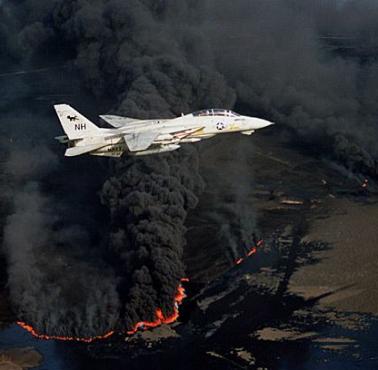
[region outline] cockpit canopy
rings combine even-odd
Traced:
[[[236,117],[240,116],[240,115],[230,110],[218,109],[206,109],[208,110],[203,110],[195,112],[193,114],[194,117],[205,116],[221,116]]]

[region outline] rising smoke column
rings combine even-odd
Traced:
[[[76,246],[71,232],[56,227],[63,222],[50,216],[55,200],[47,198],[38,187],[25,194],[23,187],[15,200],[13,214],[9,217],[5,231],[7,248],[9,255],[12,299],[22,319],[36,326],[37,331],[54,335],[96,336],[114,328],[130,329],[137,321],[152,320],[158,306],[166,316],[173,312],[173,300],[180,280],[184,275],[182,252],[185,242],[184,222],[189,209],[194,207],[203,184],[198,172],[198,157],[196,149],[189,147],[175,153],[142,159],[126,158],[117,161],[111,176],[104,186],[101,196],[104,205],[109,208],[110,216],[107,263],[101,263],[101,251],[94,253],[93,260],[86,262],[86,255],[91,246],[80,242],[80,252],[71,256]],[[123,1],[98,1],[94,6],[84,1],[63,1],[32,8],[33,2],[25,2],[20,12],[26,14],[29,6],[31,23],[26,25],[20,33],[21,43],[43,54],[42,46],[49,48],[58,43],[75,62],[88,89],[100,99],[110,99],[112,112],[144,117],[171,116],[207,106],[231,107],[234,101],[234,93],[226,85],[221,75],[203,66],[194,68],[180,44],[194,44],[188,31],[178,29],[157,19],[170,15],[182,17],[182,8],[177,6],[161,7],[141,1],[129,1],[127,7]],[[33,234],[18,242],[15,238],[18,228],[29,216],[35,220],[34,228],[43,239],[33,238]],[[22,258],[15,258],[16,251],[27,250],[21,256],[32,255],[26,267]],[[22,275],[23,269],[32,276],[33,286]],[[67,289],[77,285],[77,292]],[[22,214],[23,207],[31,210]]]
[[[32,148],[25,148],[25,151],[10,152],[4,169],[9,186],[6,196],[11,207],[11,214],[7,217],[3,233],[3,244],[8,262],[9,285],[13,307],[17,311],[19,319],[31,324],[38,333],[60,336],[72,336],[89,337],[105,333],[114,327],[119,317],[119,299],[115,288],[117,282],[112,272],[106,264],[101,261],[101,256],[91,251],[88,235],[79,225],[70,225],[59,216],[64,212],[54,198],[46,195],[42,181],[58,163],[56,156],[46,148],[40,147],[37,154],[33,155]]]
[[[112,218],[110,240],[110,250],[119,261],[118,273],[122,278],[119,288],[123,306],[123,315],[128,329],[137,322],[145,320],[154,321],[156,308],[161,308],[166,316],[173,314],[173,300],[179,281],[185,274],[182,259],[183,248],[185,244],[185,230],[184,223],[189,209],[195,207],[202,183],[198,173],[197,157],[193,149],[189,149],[178,155],[170,155],[165,158],[153,157],[145,159],[127,159],[117,164],[114,175],[105,183],[102,195],[104,203],[109,206]]]
[[[157,307],[161,308],[165,316],[173,313],[173,301],[180,279],[185,275],[182,257],[186,231],[184,224],[188,210],[195,207],[203,183],[198,173],[198,156],[195,148],[186,148],[177,153],[138,159],[124,157],[117,163],[112,177],[104,184],[102,195],[103,203],[109,207],[111,218],[109,248],[117,276],[121,279],[118,290],[122,304],[121,313],[125,326],[129,329],[137,322],[146,320],[153,321]],[[119,1],[111,1],[97,6],[95,12],[86,5],[71,16],[67,22],[104,24],[108,34],[102,29],[91,31],[91,38],[81,31],[73,37],[79,40],[77,61],[90,89],[100,96],[112,88],[119,103],[111,108],[114,112],[142,118],[168,117],[205,106],[232,106],[234,99],[233,93],[225,84],[221,75],[204,67],[197,68],[191,65],[180,45],[180,31],[175,35],[177,25],[158,21],[157,16],[164,17],[169,8],[172,17],[180,18],[182,9],[170,5],[158,7],[139,1],[132,1],[127,4]],[[192,36],[185,30],[187,40]]]
[[[168,1],[160,2],[143,0],[49,1],[30,0],[10,5],[9,30],[3,25],[0,31],[12,58],[22,65],[51,61],[57,55],[74,63],[91,95],[96,96],[104,110],[144,118],[163,115],[167,117],[205,107],[232,107],[236,99],[239,110],[272,119],[294,130],[301,137],[313,143],[327,143],[330,152],[354,170],[374,174],[377,155],[375,141],[377,134],[375,99],[377,75],[374,59],[362,62],[328,52],[320,38],[332,22],[332,31],[345,30],[344,13],[354,20],[353,6],[358,8],[358,21],[353,22],[353,29],[364,40],[376,33],[373,26],[366,35],[364,28],[375,6],[373,1],[364,1],[365,9],[354,1],[346,2],[353,7],[334,7],[328,1],[333,20],[323,25],[316,16],[322,12],[311,2],[278,0],[269,2],[263,1]],[[173,291],[183,270],[181,255],[184,244],[184,222],[187,211],[195,205],[195,196],[201,188],[196,166],[197,156],[195,152],[181,152],[152,158],[138,159],[126,158],[117,164],[102,192],[103,203],[110,209],[109,242],[112,263],[90,283],[88,277],[103,269],[100,262],[86,266],[83,261],[70,264],[75,272],[72,276],[91,292],[99,285],[100,292],[108,291],[109,284],[114,288],[106,299],[90,299],[93,314],[87,317],[103,317],[106,305],[99,301],[111,302],[117,312],[98,326],[91,327],[92,319],[86,320],[87,311],[78,307],[73,315],[76,327],[49,316],[49,331],[61,325],[67,333],[91,333],[113,324],[118,315],[128,327],[134,319],[148,319],[153,313],[153,305],[160,306],[168,313],[171,308]],[[12,215],[7,221],[6,237],[11,264],[12,295],[15,303],[20,302],[19,311],[28,318],[41,324],[45,317],[27,316],[28,305],[37,308],[42,289],[36,289],[28,284],[28,277],[18,280],[23,259],[13,257],[16,250],[31,249],[33,279],[35,287],[45,287],[44,282],[52,280],[54,288],[65,282],[54,275],[59,268],[45,269],[44,252],[50,250],[49,259],[55,261],[57,238],[69,244],[71,239],[55,235],[57,223],[49,221],[52,211],[46,213],[46,205],[54,210],[54,198],[47,197],[40,187],[25,188],[21,184]],[[22,203],[28,204],[37,223],[36,228],[46,230],[46,239],[27,244],[33,235],[13,248],[18,224],[22,223]],[[62,294],[60,317],[64,317],[65,302],[71,302],[68,295]],[[23,301],[25,287],[30,288],[29,301]],[[206,39],[198,36],[205,31]],[[77,96],[69,102],[74,105]],[[42,302],[52,303],[43,297]],[[46,309],[41,315],[49,315]]]
[[[86,173],[79,180],[70,164],[60,162],[57,156],[50,149],[57,127],[45,112],[51,108],[51,104],[38,100],[40,95],[61,90],[66,93],[66,84],[70,87],[69,93],[78,86],[70,75],[65,74],[66,83],[62,84],[62,71],[54,67],[54,56],[39,55],[39,44],[51,47],[47,42],[52,33],[44,29],[42,21],[49,12],[49,4],[41,2],[28,10],[28,5],[5,2],[0,10],[1,25],[0,29],[1,45],[1,90],[3,98],[0,104],[1,139],[1,203],[3,215],[2,250],[8,261],[8,283],[12,303],[19,320],[32,324],[37,332],[60,336],[72,335],[86,337],[102,334],[115,326],[119,316],[119,299],[116,289],[117,281],[112,270],[102,259],[98,244],[93,243],[95,235],[88,232],[87,225],[93,226],[86,215],[85,207],[80,206],[90,191],[91,171],[82,160],[76,166],[86,168]],[[82,181],[79,185],[75,181]]]

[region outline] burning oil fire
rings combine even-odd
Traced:
[[[239,265],[245,261],[248,258],[253,255],[257,253],[257,248],[262,246],[264,242],[262,241],[264,240],[259,240],[256,244],[256,246],[254,246],[251,248],[249,250],[245,255],[244,257],[241,257],[236,260],[235,261],[235,265]]]
[[[155,314],[155,320],[151,322],[147,321],[142,321],[135,324],[133,328],[129,331],[127,331],[127,335],[133,335],[139,330],[146,330],[150,328],[154,328],[163,324],[170,324],[174,322],[178,319],[179,315],[179,305],[182,304],[183,299],[186,297],[185,290],[181,284],[177,287],[177,292],[175,296],[174,303],[174,310],[173,314],[169,316],[165,316],[160,308],[157,308]],[[180,282],[186,282],[190,280],[186,278],[182,278]]]
[[[114,331],[111,331],[101,336],[92,337],[88,338],[77,337],[55,336],[51,336],[43,334],[38,333],[33,327],[29,325],[24,322],[19,321],[17,322],[16,322],[20,327],[26,330],[35,337],[39,339],[46,340],[52,340],[71,341],[75,341],[79,342],[90,343],[96,340],[104,339],[108,338],[114,334]]]
[[[179,305],[181,305],[183,301],[186,296],[184,287],[181,284],[185,282],[189,282],[189,278],[182,278],[177,290],[176,294],[174,298],[174,310],[173,314],[169,316],[165,316],[160,308],[157,308],[155,314],[155,320],[151,322],[146,321],[142,321],[135,324],[132,330],[126,332],[129,335],[133,335],[139,330],[145,330],[159,326],[163,324],[170,324],[174,322],[178,319],[179,315]],[[86,343],[90,343],[97,340],[103,340],[108,338],[112,336],[116,331],[110,331],[103,335],[92,337],[87,338],[81,337],[59,336],[52,336],[44,334],[39,333],[30,325],[27,324],[27,323],[20,321],[15,322],[22,328],[27,331],[33,336],[38,339],[45,340],[50,340],[73,341]]]

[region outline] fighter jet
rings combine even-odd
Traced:
[[[144,120],[112,115],[101,115],[99,117],[114,128],[100,128],[71,107],[65,104],[53,105],[66,135],[55,138],[60,142],[68,145],[65,156],[76,156],[88,153],[96,156],[119,157],[126,153],[133,156],[140,156],[173,151],[179,149],[182,143],[194,143],[221,134],[239,132],[245,135],[250,135],[259,129],[272,125],[273,123],[267,120],[240,115],[230,110],[218,109],[207,109],[170,119],[152,119]]]

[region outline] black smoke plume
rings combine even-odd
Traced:
[[[233,91],[226,86],[222,76],[206,67],[193,66],[182,48],[183,37],[191,45],[195,44],[196,35],[191,35],[188,28],[183,35],[177,23],[169,23],[169,16],[183,21],[190,10],[183,12],[183,8],[138,1],[112,1],[98,3],[96,9],[84,2],[77,2],[78,9],[64,3],[57,12],[59,16],[54,24],[61,22],[61,29],[70,29],[65,35],[69,43],[77,46],[77,62],[89,88],[101,98],[112,91],[116,102],[111,108],[114,112],[143,118],[168,117],[206,106],[232,106],[234,99]],[[118,286],[122,304],[121,315],[129,329],[137,321],[153,320],[157,308],[161,308],[166,316],[173,312],[173,299],[180,280],[185,274],[182,259],[185,230],[184,223],[188,210],[196,205],[198,193],[201,189],[201,180],[198,174],[198,159],[195,149],[189,148],[178,153],[142,159],[124,158],[117,164],[111,177],[104,185],[102,195],[103,203],[110,208],[110,229],[109,246],[120,282]],[[73,24],[87,25],[87,27],[72,27]]]
[[[154,321],[156,308],[161,308],[166,316],[173,314],[173,298],[180,280],[185,274],[182,258],[186,229],[184,225],[188,210],[195,207],[197,202],[197,195],[201,190],[202,181],[198,174],[198,164],[194,148],[178,155],[171,155],[164,159],[156,157],[139,160],[127,159],[118,164],[112,177],[105,183],[102,193],[103,202],[110,208],[111,216],[110,250],[117,262],[118,274],[121,278],[119,289],[123,307],[123,315],[127,328],[139,321],[145,320]]]
[[[37,153],[26,157],[28,176],[18,173],[9,174],[11,185],[2,183],[9,213],[3,232],[4,246],[7,252],[9,281],[12,298],[21,318],[35,324],[38,329],[58,335],[94,335],[118,325],[127,329],[136,321],[153,318],[155,308],[161,307],[166,315],[171,313],[174,292],[184,272],[182,253],[185,243],[185,219],[188,211],[195,206],[203,185],[198,172],[197,148],[183,149],[176,153],[141,159],[125,158],[115,163],[88,159],[62,163],[45,152],[45,157],[51,159],[47,168],[38,164],[40,149],[57,131],[45,123],[55,119],[45,106],[64,101],[93,114],[108,112],[143,118],[163,116],[169,117],[207,107],[235,107],[239,112],[270,119],[294,132],[297,138],[318,153],[325,153],[354,172],[377,177],[377,110],[376,105],[378,76],[376,63],[377,29],[374,16],[378,10],[374,1],[314,2],[294,0],[253,1],[145,0],[47,1],[25,0],[20,2],[3,1],[0,6],[1,70],[1,131],[10,154],[5,169],[19,168],[24,159],[21,149],[26,140],[28,151]],[[240,220],[241,232],[233,223],[227,232],[245,240],[252,231],[246,215]],[[101,192],[102,203],[91,209],[84,201],[94,201],[100,180],[95,176],[107,178]],[[231,212],[243,213],[238,207],[244,188],[235,187],[236,205]],[[226,225],[232,217],[228,211],[216,221]],[[68,181],[78,188],[70,192],[64,186]],[[99,230],[109,234],[96,243]],[[91,218],[87,210],[95,213],[103,216]],[[77,292],[70,291],[70,286],[77,286]]]
[[[7,217],[3,232],[3,246],[8,257],[9,288],[13,305],[17,311],[19,318],[34,326],[38,333],[60,336],[92,336],[107,332],[116,326],[119,316],[119,300],[116,290],[116,279],[111,269],[106,264],[101,262],[101,256],[92,250],[89,237],[83,227],[76,224],[71,224],[61,216],[66,212],[73,214],[72,210],[65,210],[58,200],[46,194],[42,180],[49,174],[53,174],[53,169],[58,163],[56,156],[46,148],[40,147],[37,154],[31,154],[32,148],[25,148],[25,151],[10,152],[4,169],[10,186],[7,194],[2,195],[9,199],[11,215]],[[34,180],[28,180],[31,175]]]
[[[374,177],[378,175],[377,160],[378,152],[375,142],[378,135],[377,112],[377,56],[378,30],[374,16],[378,11],[377,3],[369,0],[359,1],[303,1],[291,0],[253,1],[239,0],[232,2],[210,1],[211,16],[206,20],[208,34],[211,40],[218,69],[226,76],[228,83],[237,90],[237,106],[253,114],[266,117],[280,125],[290,128],[305,145],[321,155],[325,155],[342,163],[351,171]]]
[[[89,242],[75,239],[73,231],[64,225],[67,221],[50,217],[55,202],[46,200],[38,188],[19,192],[22,206],[18,207],[18,192],[4,231],[5,243],[9,257],[9,275],[12,298],[21,318],[34,325],[39,332],[62,336],[94,336],[114,328],[129,329],[137,322],[143,320],[154,321],[156,309],[161,308],[166,317],[173,312],[174,297],[180,280],[185,274],[182,259],[185,229],[184,223],[188,210],[194,207],[203,185],[198,172],[198,156],[195,148],[185,148],[179,153],[142,159],[124,158],[107,171],[111,176],[104,184],[101,199],[110,212],[109,236],[97,253],[93,253],[92,263],[84,261],[90,247]],[[125,6],[122,1],[99,2],[95,8],[83,1],[47,4],[38,9],[40,19],[27,25],[20,33],[20,43],[30,52],[29,59],[40,59],[47,48],[56,48],[59,44],[64,50],[63,54],[67,59],[71,53],[87,89],[99,99],[109,99],[111,111],[142,117],[170,116],[205,106],[233,106],[234,94],[226,85],[222,76],[206,67],[196,67],[189,63],[178,41],[183,35],[173,33],[177,26],[169,27],[156,20],[165,8],[134,1]],[[18,243],[13,237],[30,216],[35,220],[33,230],[44,238],[41,242],[30,237]],[[28,5],[31,13],[36,12],[31,2],[25,2],[22,7],[15,7],[14,11],[26,16]],[[33,258],[26,264],[20,259],[12,260],[17,253],[28,258],[23,248],[31,251]],[[33,284],[26,278],[19,278],[23,272],[32,276]],[[101,263],[102,250],[107,254],[106,262]],[[177,8],[177,17],[181,16],[181,9]],[[34,303],[29,306],[23,297]],[[107,309],[110,317],[103,319]],[[184,32],[189,43],[190,34]],[[69,290],[74,284],[78,290]],[[74,257],[75,247],[80,248]],[[39,175],[32,171],[34,178]]]

